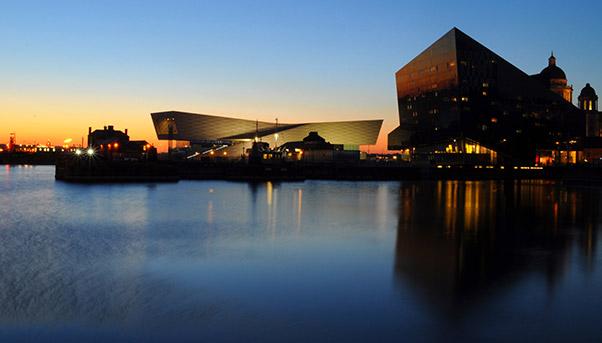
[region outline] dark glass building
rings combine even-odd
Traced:
[[[493,159],[510,161],[534,161],[537,148],[585,134],[585,122],[583,112],[569,101],[572,96],[572,87],[566,85],[566,77],[560,68],[556,66],[556,59],[552,56],[546,69],[539,74],[530,76],[496,54],[458,29],[454,28],[447,33],[396,73],[396,80],[400,125],[388,135],[388,149],[393,150],[406,150],[413,153],[448,154],[456,153],[489,155]]]

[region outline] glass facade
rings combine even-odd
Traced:
[[[459,30],[454,28],[396,73],[400,126],[389,134],[389,149],[397,150],[422,146],[433,146],[453,138],[468,138],[492,150],[499,152],[503,158],[518,160],[533,160],[537,146],[548,145],[563,138],[581,135],[584,129],[583,115],[579,109],[548,89],[537,80],[523,72]]]

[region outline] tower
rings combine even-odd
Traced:
[[[598,97],[595,91],[588,82],[585,87],[582,89],[578,99],[579,104],[579,108],[585,111],[597,111],[598,109],[597,105]]]
[[[16,133],[10,133],[8,149],[8,151],[13,152],[14,152],[16,145]]]
[[[598,97],[595,91],[588,82],[582,90],[578,98],[579,108],[584,112],[586,124],[586,136],[591,137],[601,137],[600,128],[600,116],[598,110]]]

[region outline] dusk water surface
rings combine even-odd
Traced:
[[[569,186],[546,181],[502,182],[421,181],[417,182],[350,182],[310,181],[294,183],[256,183],[209,181],[184,181],[172,184],[117,184],[83,185],[54,182],[54,167],[0,167],[0,341],[73,341],[335,342],[501,340],[524,341],[602,341],[602,261],[600,255],[601,187]]]

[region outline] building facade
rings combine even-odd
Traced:
[[[333,144],[342,144],[346,150],[358,150],[360,145],[375,145],[383,120],[368,120],[333,122],[301,123],[292,124],[282,123],[273,123],[185,112],[169,111],[165,112],[152,113],[151,115],[158,138],[164,140],[183,142],[194,149],[202,151],[208,149],[217,149],[226,156],[239,156],[250,149],[253,141],[262,141],[274,147],[290,142],[303,140],[309,133],[314,131]]]
[[[572,86],[568,85],[565,73],[556,64],[556,59],[553,55],[549,58],[548,66],[537,75],[528,75],[458,29],[453,28],[396,73],[397,93],[400,125],[388,135],[388,146],[390,150],[422,151],[426,153],[461,154],[480,153],[461,142],[475,142],[490,154],[495,153],[496,159],[508,161],[535,161],[537,147],[552,145],[559,141],[566,141],[585,134],[585,117],[582,110],[572,104]],[[439,148],[451,146],[452,153]]]

